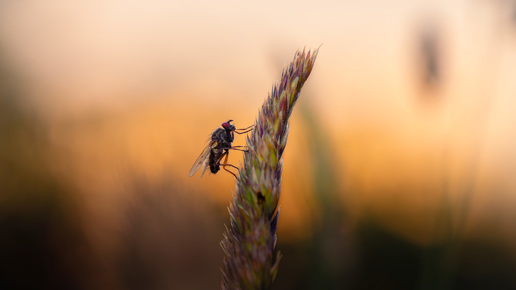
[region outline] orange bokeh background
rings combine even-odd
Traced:
[[[278,248],[285,253],[278,277],[278,289],[319,289],[313,284],[299,282],[314,262],[304,255],[323,241],[339,240],[330,250],[341,254],[332,270],[342,274],[349,287],[376,288],[356,277],[368,277],[368,271],[356,265],[367,265],[367,247],[361,251],[360,228],[369,223],[403,242],[424,249],[455,244],[455,240],[476,241],[501,250],[514,267],[516,234],[512,223],[516,216],[516,183],[512,175],[516,167],[515,107],[516,27],[514,1],[386,1],[264,2],[256,3],[195,1],[187,3],[160,1],[5,1],[0,4],[0,62],[4,77],[3,85],[13,89],[15,107],[3,107],[34,123],[35,137],[22,135],[5,155],[13,156],[27,154],[24,148],[40,157],[13,159],[28,168],[36,168],[61,188],[57,198],[66,201],[58,207],[75,222],[69,227],[80,233],[74,246],[64,247],[59,259],[72,272],[69,285],[81,285],[87,289],[140,289],[147,278],[156,289],[202,289],[218,287],[221,252],[218,245],[228,216],[226,209],[234,188],[234,178],[227,173],[188,178],[188,173],[210,133],[225,120],[234,119],[238,128],[252,125],[263,100],[297,50],[320,48],[318,59],[291,118],[291,130],[285,154],[278,241]],[[23,216],[32,210],[18,210],[17,203],[4,196],[2,207]],[[465,287],[472,272],[490,275],[484,268],[467,269],[457,279]],[[17,194],[18,181],[8,180],[8,194]],[[230,162],[236,165],[243,159],[240,153],[231,153]],[[237,136],[234,144],[243,145],[246,138]],[[41,203],[30,195],[24,203]],[[460,258],[453,268],[461,274]],[[422,273],[418,286],[427,283]],[[49,242],[49,248],[60,248],[53,242]],[[66,234],[54,239],[66,241]],[[337,231],[336,237],[323,235]]]

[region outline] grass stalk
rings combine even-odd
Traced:
[[[296,52],[293,60],[283,72],[280,82],[274,85],[263,105],[255,122],[254,129],[246,139],[248,151],[244,153],[244,162],[236,182],[236,191],[233,196],[233,200],[229,206],[230,224],[226,229],[221,245],[224,253],[222,271],[222,289],[269,289],[276,277],[281,256],[279,252],[275,253],[277,223],[279,216],[279,203],[282,168],[282,155],[286,146],[289,127],[288,121],[303,86],[310,74],[318,53],[318,49],[313,52],[309,51]]]

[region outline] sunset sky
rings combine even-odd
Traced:
[[[210,133],[224,121],[232,118],[238,128],[252,125],[263,100],[297,50],[320,48],[318,59],[291,118],[291,132],[285,155],[280,230],[281,238],[296,240],[307,236],[306,223],[315,223],[319,214],[314,202],[318,194],[313,184],[314,166],[314,128],[321,133],[325,146],[319,149],[330,153],[333,163],[327,169],[337,176],[336,193],[354,221],[370,216],[392,231],[418,244],[431,244],[440,238],[431,229],[444,203],[461,212],[467,203],[466,222],[469,235],[496,235],[513,244],[516,240],[513,222],[516,217],[516,181],[513,176],[516,169],[516,81],[516,5],[514,1],[409,1],[262,1],[255,3],[236,1],[153,1],[125,0],[89,1],[37,0],[35,1],[0,1],[0,56],[3,64],[15,78],[24,106],[48,128],[52,171],[80,196],[88,223],[117,228],[123,221],[118,203],[126,198],[123,185],[135,175],[144,176],[150,183],[165,178],[173,180],[181,194],[206,194],[223,213],[234,189],[233,177],[227,174],[188,177],[188,173]],[[231,164],[238,165],[242,158],[240,153],[230,155]],[[234,144],[245,145],[245,137],[237,137]]]

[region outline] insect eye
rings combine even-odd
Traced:
[[[222,127],[226,128],[227,129],[231,128],[232,127],[234,126],[230,123],[234,120],[229,120],[226,122],[222,123]]]

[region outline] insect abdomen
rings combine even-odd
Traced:
[[[218,154],[218,152],[214,150],[211,150],[209,157],[209,165],[210,169],[213,174],[217,173],[220,169],[220,167],[217,161],[218,161],[218,156],[221,154]]]

